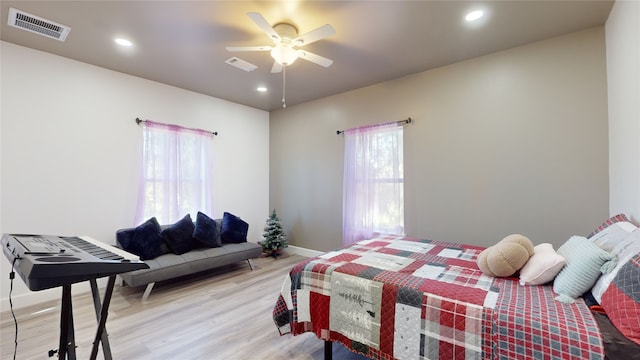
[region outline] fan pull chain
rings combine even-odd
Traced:
[[[285,84],[286,82],[286,66],[283,66],[283,96],[282,98],[283,108],[286,108],[285,94],[286,94]]]

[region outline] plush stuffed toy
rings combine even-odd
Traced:
[[[525,236],[518,234],[513,234],[506,237],[493,246],[487,248],[480,253],[477,260],[477,264],[481,271],[486,274],[495,277],[506,277],[511,276],[523,267],[529,259],[534,254],[534,248],[532,242]]]

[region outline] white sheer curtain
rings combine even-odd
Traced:
[[[343,191],[343,245],[349,245],[360,240],[372,237],[377,233],[403,234],[404,230],[404,216],[403,141],[403,127],[396,123],[386,124],[352,129],[344,131],[345,143],[344,174]]]
[[[143,155],[142,172],[140,180],[138,204],[135,224],[139,224],[154,215],[161,224],[171,224],[182,218],[189,212],[194,220],[198,210],[208,215],[212,213],[211,184],[211,133],[201,130],[185,128],[173,125],[161,124],[147,120],[143,124]]]

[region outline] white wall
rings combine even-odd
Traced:
[[[136,117],[216,131],[220,134],[212,140],[215,153],[214,216],[220,218],[225,210],[244,218],[249,224],[249,241],[259,241],[269,210],[268,198],[269,178],[269,113],[229,102],[7,43],[1,41],[1,143],[0,233],[40,233],[62,235],[87,235],[110,244],[115,244],[115,231],[120,228],[134,226],[141,151],[141,129],[134,121]],[[30,293],[20,279],[14,283],[14,306],[20,306],[51,297],[58,298],[60,289]],[[8,261],[2,259],[1,289],[2,311],[6,310],[9,287],[7,276],[9,270]]]
[[[640,225],[640,1],[622,1],[618,0],[614,5],[606,24],[607,76],[608,81],[609,131],[610,213],[613,215],[624,212]]]
[[[606,72],[604,26],[582,31],[534,43],[280,110],[271,113],[270,155],[271,173],[270,204],[279,210],[293,245],[324,251],[341,246],[342,207],[343,137],[336,135],[336,130],[412,117],[416,122],[404,130],[405,207],[405,232],[411,236],[489,246],[512,233],[523,233],[535,243],[550,242],[558,247],[572,235],[587,234],[608,216],[609,206]]]
[[[1,153],[2,145],[2,101],[1,103],[2,95],[2,89],[3,87],[0,82],[0,234],[3,227],[2,204],[2,172],[2,151]],[[0,312],[4,309],[3,305],[4,301],[4,297],[2,291],[3,284],[8,281],[8,276],[6,271],[4,265],[0,265]],[[0,42],[0,76],[2,75],[1,71],[2,67],[2,59],[3,49],[2,42]],[[1,254],[0,257],[4,257]],[[4,262],[2,259],[0,262]]]

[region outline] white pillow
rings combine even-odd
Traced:
[[[611,252],[613,248],[626,238],[631,233],[637,229],[635,225],[629,222],[624,221],[620,221],[610,225],[601,231],[593,235],[589,239],[605,250]]]
[[[520,285],[539,285],[547,283],[554,279],[566,263],[565,258],[557,253],[553,248],[553,245],[549,243],[543,243],[534,247],[534,253],[532,256],[520,271]]]
[[[598,278],[591,291],[597,302],[600,303],[602,299],[602,295],[609,286],[620,269],[625,264],[633,257],[639,253],[640,253],[640,229],[636,229],[632,232],[627,234],[625,238],[616,238],[617,244],[609,241],[600,246],[602,247],[613,255],[617,257],[618,263],[616,267],[609,273],[604,274]]]

